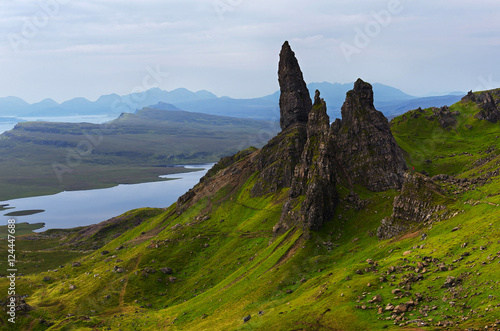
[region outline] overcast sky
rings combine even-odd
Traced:
[[[18,96],[32,103],[50,97],[60,102],[80,95],[94,101],[100,95],[114,93],[125,94],[155,86],[168,90],[183,87],[193,90],[208,90],[218,95],[245,98],[267,95],[278,89],[277,76],[278,55],[283,41],[289,41],[298,58],[307,82],[353,82],[359,77],[371,83],[377,82],[393,86],[413,95],[500,87],[500,1],[496,0],[383,0],[154,0],[22,0],[0,2],[0,29],[2,36],[0,47],[0,96]]]

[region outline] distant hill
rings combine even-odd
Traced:
[[[55,193],[65,190],[78,190],[113,186],[118,184],[157,181],[159,175],[168,174],[173,165],[197,164],[217,161],[222,157],[230,155],[251,146],[260,147],[279,131],[279,123],[273,122],[220,116],[182,111],[171,104],[161,103],[154,107],[145,108],[135,113],[124,113],[115,120],[101,125],[88,123],[25,122],[17,124],[14,129],[0,135],[0,201],[15,198]]]
[[[74,98],[60,104],[49,98],[31,105],[19,98],[13,97],[0,98],[0,116],[33,117],[37,116],[41,117],[83,115],[102,115],[117,116],[122,113],[131,113],[148,106],[157,104],[161,102],[175,105],[186,111],[216,115],[275,121],[279,119],[279,92],[263,97],[248,99],[236,99],[228,97],[219,97],[208,91],[193,92],[183,88],[167,91],[157,88],[153,88],[144,92],[121,96],[116,94],[104,95],[94,102],[84,98]],[[376,83],[373,86],[376,108],[390,118],[419,107],[439,107],[457,102],[463,95],[452,95],[418,98],[407,94],[396,88],[382,84]],[[320,90],[328,106],[330,118],[340,118],[340,110],[347,92],[352,89],[353,83],[344,84],[323,82],[307,84],[312,98],[316,89]]]

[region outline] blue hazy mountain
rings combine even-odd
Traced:
[[[50,98],[34,104],[29,104],[20,98],[14,97],[0,98],[0,116],[37,117],[84,115],[102,115],[117,116],[122,113],[129,112],[134,112],[145,107],[162,103],[172,104],[187,111],[217,115],[256,119],[279,120],[279,92],[259,98],[245,99],[236,99],[228,97],[219,97],[208,91],[193,92],[183,88],[167,91],[157,88],[153,88],[143,92],[126,95],[111,94],[101,96],[95,102],[81,97],[72,99],[60,104]],[[463,96],[457,94],[442,96],[419,98],[407,94],[396,88],[382,84],[374,83],[373,87],[375,98],[375,106],[389,118],[416,108],[439,107],[453,104]],[[322,82],[308,84],[312,98],[316,89],[321,90],[321,95],[326,101],[329,114],[333,119],[340,116],[340,109],[348,91],[352,89],[353,83],[346,84]]]

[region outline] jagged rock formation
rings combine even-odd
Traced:
[[[389,189],[397,189],[401,188],[404,173],[407,168],[402,152],[391,132],[387,118],[380,112],[376,110],[373,104],[373,90],[370,84],[358,79],[355,84],[353,89],[347,93],[346,100],[341,109],[342,120],[337,120],[333,125],[333,132],[336,145],[337,160],[340,168],[345,169],[345,175],[352,184],[360,184],[373,191],[383,191]]]
[[[288,42],[284,42],[280,55],[278,77],[281,92],[280,99],[280,124],[283,131],[262,148],[262,151],[256,159],[257,169],[260,173],[259,180],[251,191],[252,196],[260,196],[267,193],[273,193],[282,188],[291,186],[295,168],[300,161],[307,137],[307,130],[306,126],[312,106],[311,99],[298,62]]]
[[[331,127],[326,104],[317,90],[313,106],[297,60],[288,43],[286,41],[281,51],[278,71],[281,94],[280,102],[282,131],[260,150],[253,150],[222,160],[202,179],[200,183],[178,200],[176,212],[181,213],[191,205],[205,196],[210,196],[222,188],[229,192],[234,192],[251,177],[254,183],[250,191],[250,197],[256,197],[283,192],[287,194],[283,205],[280,219],[274,227],[275,232],[280,233],[296,226],[302,227],[307,230],[318,230],[327,222],[333,219],[339,200],[337,185],[340,181],[351,190],[358,183],[374,191],[381,191],[393,188],[401,188],[406,164],[401,151],[390,131],[388,122],[384,115],[373,107],[373,91],[371,85],[360,80],[356,82],[353,90],[347,93],[346,101],[342,109],[343,121],[337,120]]]
[[[330,124],[325,101],[319,97],[320,93],[316,90],[315,102],[309,115],[307,127],[307,139],[300,162],[295,169],[294,176],[288,199],[284,205],[280,221],[274,228],[275,232],[282,228],[288,229],[290,225],[301,224],[307,228],[317,230],[327,221],[333,218],[338,199],[338,195],[336,191],[336,184],[334,162],[334,147],[330,135]],[[300,209],[296,208],[301,201]]]
[[[282,47],[280,55],[279,67],[278,74],[281,93],[280,98],[280,123],[282,130],[284,130],[296,123],[307,123],[309,110],[311,110],[312,104],[309,93],[297,60],[294,53],[291,49],[289,43],[285,42]]]
[[[475,102],[476,102],[476,98],[474,93],[471,91],[469,91],[467,95],[462,98],[461,101],[462,103]]]
[[[480,110],[474,117],[481,120],[486,120],[490,122],[495,123],[500,120],[500,99],[495,99],[494,95],[500,98],[500,90],[491,91],[483,92],[476,94],[471,91],[465,96],[462,98],[461,102],[464,103],[473,102],[477,104]]]
[[[304,124],[298,124],[277,135],[277,136],[270,140],[268,144],[264,146],[259,154],[255,159],[255,168],[259,173],[258,179],[251,191],[251,196],[255,197],[270,193],[276,193],[279,189],[291,186],[296,165],[300,162],[301,157],[307,138],[307,132]]]
[[[479,113],[475,117],[481,120],[486,120],[490,122],[495,123],[500,120],[500,112],[499,107],[496,103],[491,93],[486,92],[481,94],[480,94],[477,101],[481,109]]]
[[[450,111],[449,107],[447,106],[443,106],[445,107],[438,108],[434,107],[432,108],[433,112],[433,114],[429,120],[434,120],[432,119],[436,118],[443,129],[448,129],[457,124],[457,119],[455,118],[461,114],[457,111]]]
[[[444,205],[438,203],[445,198],[440,186],[431,179],[419,173],[412,173],[408,172],[404,174],[404,183],[400,195],[395,198],[393,204],[393,214],[388,218],[383,219],[381,225],[377,231],[377,236],[381,239],[385,239],[393,237],[408,230],[413,226],[427,222],[433,219],[436,215],[436,213],[446,208]]]

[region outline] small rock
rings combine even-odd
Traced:
[[[401,303],[395,308],[395,312],[398,313],[402,313],[407,311],[408,310],[408,306],[406,304],[402,303]]]
[[[388,303],[385,309],[387,311],[392,311],[396,308],[395,307],[393,304],[389,303]]]
[[[173,274],[173,269],[167,267],[165,268],[161,268],[160,271],[165,274]]]
[[[452,276],[448,276],[446,280],[444,285],[441,287],[446,288],[454,287],[457,283],[457,279],[456,278]]]

